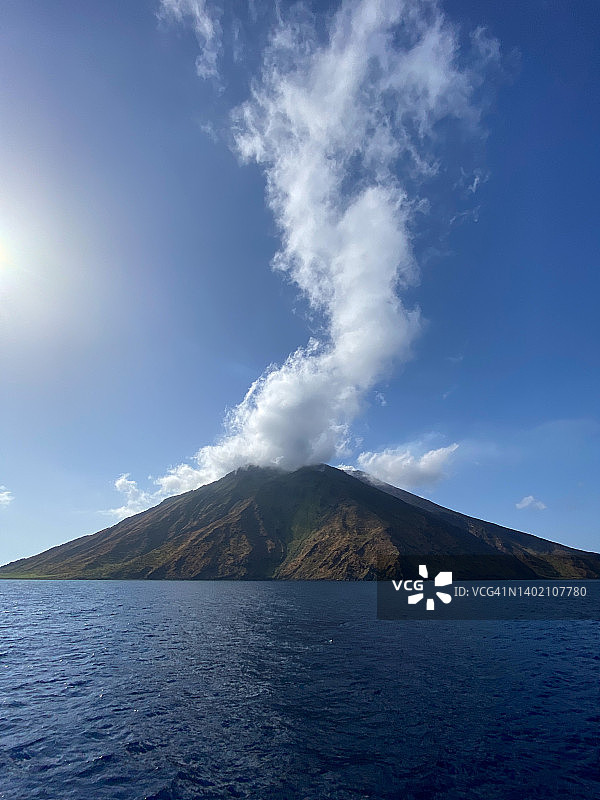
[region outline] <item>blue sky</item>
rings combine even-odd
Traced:
[[[5,1],[0,12],[0,447],[0,563],[94,531],[248,461],[293,467],[314,461],[354,465],[451,508],[579,547],[598,550],[600,421],[598,411],[599,77],[597,5],[593,2],[411,3],[408,17],[402,3],[283,4],[278,18],[271,4],[226,5],[178,0],[127,3]]]

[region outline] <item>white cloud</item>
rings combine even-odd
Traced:
[[[180,464],[155,481],[154,499],[195,488],[245,464],[278,465],[288,469],[337,458],[349,453],[350,427],[377,381],[397,363],[408,359],[420,326],[419,309],[404,306],[399,294],[419,280],[410,239],[415,212],[425,207],[421,189],[438,170],[443,146],[436,124],[451,116],[473,127],[479,114],[470,101],[473,88],[482,82],[479,73],[459,64],[458,36],[432,1],[368,0],[343,3],[332,22],[326,43],[317,36],[313,18],[303,6],[294,6],[287,21],[280,18],[265,54],[261,79],[253,84],[250,99],[232,113],[235,143],[242,160],[261,164],[267,180],[267,200],[280,230],[282,244],[273,265],[296,285],[322,323],[322,335],[292,353],[283,365],[272,367],[252,384],[243,401],[228,414],[222,440],[198,450],[195,466]],[[433,475],[443,451],[430,451],[403,471]],[[129,506],[137,509],[147,494],[128,481],[122,485]],[[180,19],[193,4],[162,0]],[[477,43],[477,61],[485,48],[483,36]],[[195,13],[206,13],[205,3],[194,3]],[[395,463],[400,470],[401,457],[396,453]]]
[[[209,121],[203,123],[199,123],[199,129],[214,143],[218,143],[219,137],[217,132],[213,123],[209,119]]]
[[[196,68],[198,76],[204,79],[218,77],[218,60],[222,45],[222,35],[221,26],[217,14],[214,9],[207,4],[205,0],[161,0],[159,18],[167,21],[171,20],[181,24],[187,22],[191,24],[199,44],[201,51],[196,60]]]
[[[7,489],[7,487],[3,485],[0,485],[0,507],[6,507],[13,501],[14,497],[11,491]]]
[[[516,503],[516,509],[522,510],[528,508],[539,510],[543,510],[548,507],[541,501],[537,500],[534,496],[530,495],[522,498],[522,500]]]
[[[459,445],[455,443],[449,446],[425,451],[421,443],[412,443],[395,448],[386,449],[379,452],[363,452],[358,456],[357,463],[362,470],[382,481],[401,488],[423,487],[435,484],[444,477],[444,470],[453,454],[457,449]]]
[[[120,507],[101,512],[120,519],[141,512],[163,498],[157,496],[157,493],[140,490],[135,480],[129,480],[129,473],[120,475],[114,483],[114,488],[124,496],[124,504]]]

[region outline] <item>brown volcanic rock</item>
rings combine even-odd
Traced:
[[[293,555],[289,555],[276,572],[276,577],[282,579],[306,579],[357,580],[372,579],[376,577],[377,565],[383,560],[393,564],[398,552],[385,528],[375,516],[362,514],[356,506],[340,510],[340,514],[323,526],[308,535]]]
[[[441,521],[468,532],[493,548],[496,552],[515,557],[532,570],[537,577],[549,579],[563,577],[586,579],[600,577],[600,555],[561,545],[555,542],[478,519],[445,508],[430,501],[378,480],[360,470],[352,470],[351,474],[365,483],[381,490],[428,514]]]
[[[511,577],[600,577],[600,557],[453,512],[361,474],[352,475],[322,464],[288,473],[273,469],[250,467],[236,471],[211,484],[164,501],[160,505],[124,520],[112,527],[0,568],[0,577],[178,579],[308,579],[355,580],[372,579],[393,569],[400,555],[469,555],[479,558],[501,553],[512,557]]]

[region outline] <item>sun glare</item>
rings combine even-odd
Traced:
[[[12,261],[11,256],[11,252],[5,237],[1,236],[0,239],[0,267],[4,269],[10,267]]]

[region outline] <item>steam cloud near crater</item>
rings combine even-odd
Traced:
[[[296,6],[292,17],[278,22],[264,56],[262,74],[246,102],[231,113],[235,143],[242,160],[257,162],[265,172],[267,201],[280,230],[281,246],[273,265],[293,282],[322,321],[323,335],[293,352],[284,363],[260,376],[225,420],[223,437],[215,444],[200,448],[193,463],[176,466],[155,481],[156,488],[145,492],[125,474],[115,484],[125,496],[125,505],[111,512],[121,517],[139,511],[167,496],[196,488],[244,464],[277,465],[287,469],[347,457],[351,451],[351,424],[362,411],[367,393],[397,364],[410,357],[411,345],[420,330],[420,310],[405,308],[400,295],[419,279],[411,242],[411,225],[422,200],[419,188],[441,168],[443,143],[438,124],[448,118],[457,119],[476,132],[479,113],[472,98],[487,62],[497,57],[497,45],[478,31],[472,37],[469,57],[460,52],[458,32],[446,21],[436,3],[425,0],[344,2],[331,22],[326,41],[317,32],[315,21],[307,10]],[[358,455],[358,464],[392,483],[394,464],[399,467],[398,479],[411,484],[411,466],[424,478],[435,480],[457,445],[412,457],[406,448]],[[190,16],[201,43],[209,50],[198,58],[216,68],[221,40],[210,34],[219,30],[206,3],[163,0],[163,10]]]

